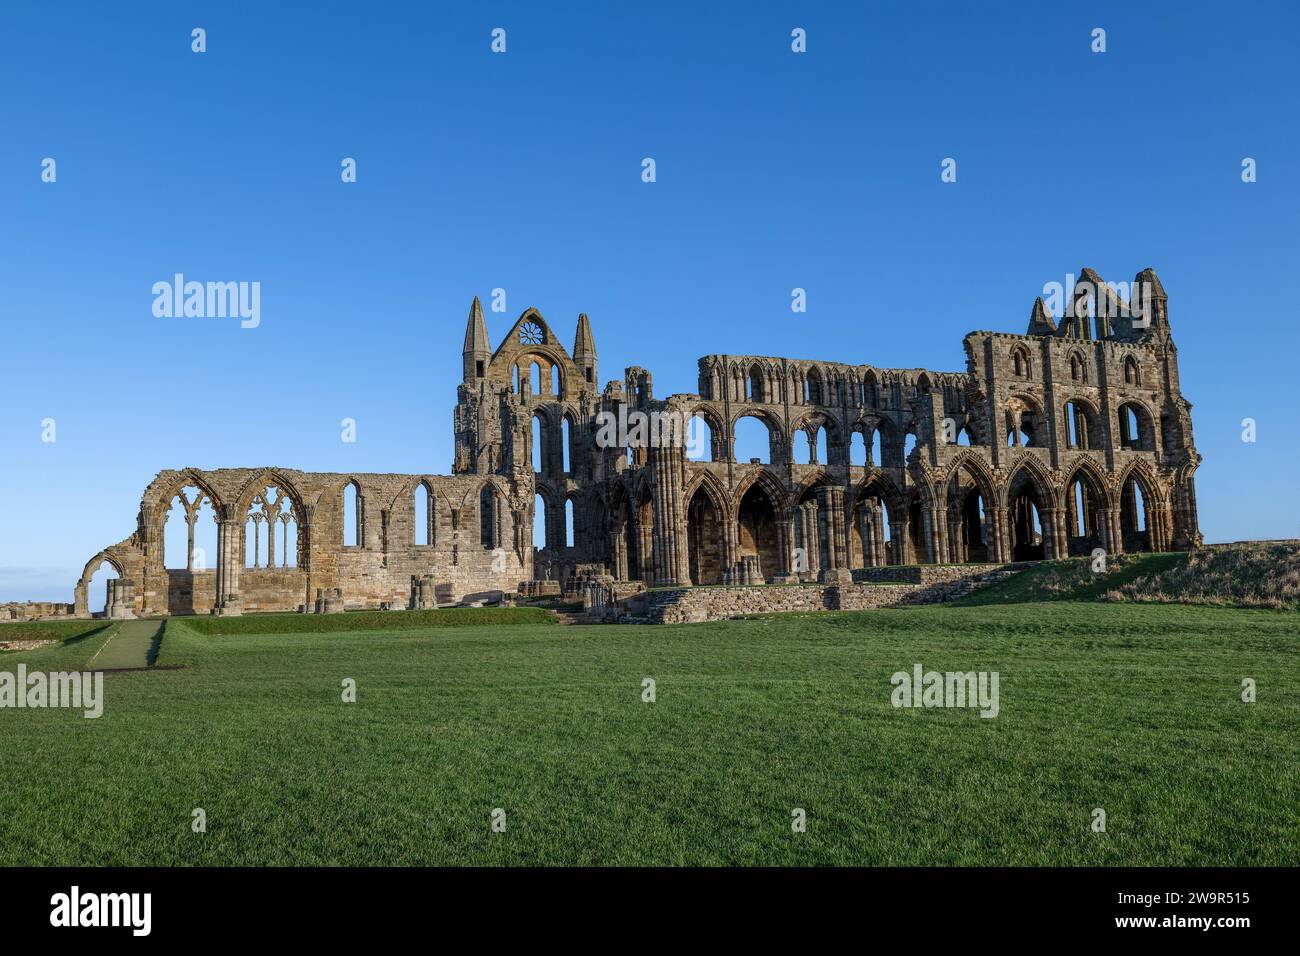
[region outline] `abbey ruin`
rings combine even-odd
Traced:
[[[698,360],[698,393],[656,397],[651,372],[635,366],[601,388],[591,325],[581,314],[571,352],[537,311],[529,308],[494,351],[477,297],[469,313],[454,420],[455,457],[451,475],[309,473],[280,467],[165,470],[144,491],[133,534],[92,557],[76,587],[74,613],[87,615],[90,576],[106,561],[117,574],[107,583],[109,616],[440,606],[489,592],[528,593],[537,581],[569,582],[586,574],[654,587],[849,582],[856,571],[887,565],[993,563],[1088,554],[1191,549],[1200,544],[1193,477],[1198,465],[1188,403],[1182,396],[1165,292],[1151,269],[1136,276],[1143,301],[1126,302],[1091,270],[1084,271],[1059,325],[1038,298],[1024,334],[978,331],[965,336],[966,371],[944,372],[748,355],[708,355]],[[738,428],[766,429],[766,454],[738,461],[734,451]],[[670,425],[622,432],[605,426],[643,417]],[[188,547],[164,555],[164,531],[170,521]],[[215,523],[214,554],[195,546],[206,525]],[[534,510],[544,509],[545,540],[533,541]],[[707,436],[693,448],[684,432]]]

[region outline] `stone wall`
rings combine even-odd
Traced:
[[[0,605],[0,621],[29,621],[73,616],[74,611],[74,605],[65,603],[51,602],[29,602],[21,603],[11,602]]]
[[[896,578],[896,583],[858,583],[842,585],[801,584],[659,589],[646,592],[620,604],[616,601],[602,607],[602,614],[612,620],[643,620],[648,623],[690,623],[726,619],[743,615],[828,610],[862,610],[945,602],[1006,578],[1025,566],[985,566],[876,569],[881,579]]]

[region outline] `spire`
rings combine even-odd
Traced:
[[[1146,324],[1138,328],[1167,332],[1169,328],[1168,315],[1168,298],[1161,282],[1153,269],[1147,268],[1137,274],[1134,280],[1132,297],[1135,308],[1142,312]]]
[[[490,346],[481,304],[479,299],[477,295],[473,299],[467,323],[463,353],[473,353],[490,352]]]
[[[572,357],[575,363],[582,369],[585,381],[593,392],[597,381],[597,356],[588,318],[585,313],[579,315]]]
[[[1055,321],[1047,309],[1041,296],[1036,298],[1026,334],[1031,335],[1054,335],[1057,329]]]
[[[595,348],[587,314],[579,314],[572,357],[576,360],[590,356],[595,357]]]
[[[463,381],[468,384],[485,377],[491,356],[491,350],[480,300],[476,295],[473,300],[467,323],[463,352]]]

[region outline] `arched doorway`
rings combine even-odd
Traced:
[[[1042,560],[1046,555],[1045,538],[1042,522],[1044,503],[1038,488],[1026,471],[1020,470],[1012,480],[1008,494],[1008,516],[1012,561]]]
[[[1150,521],[1152,497],[1144,481],[1140,480],[1137,472],[1131,472],[1123,484],[1120,497],[1120,527],[1124,550],[1128,552],[1149,552],[1154,550]]]
[[[722,583],[723,571],[723,539],[724,521],[714,498],[701,486],[691,497],[687,510],[687,532],[690,581],[696,586]]]
[[[767,492],[759,484],[753,484],[742,497],[737,515],[738,535],[737,560],[750,556],[758,557],[759,573],[765,580],[781,572],[782,568],[779,552],[779,538],[777,526],[777,510]]]
[[[947,486],[947,506],[951,560],[957,563],[988,562],[992,556],[992,529],[989,500],[975,474],[964,465],[957,469]]]
[[[858,567],[880,567],[891,563],[890,550],[893,543],[889,510],[883,489],[874,483],[859,493],[854,505],[850,533],[853,537],[854,549]]]
[[[1066,520],[1067,551],[1070,556],[1089,555],[1094,549],[1107,547],[1105,526],[1108,507],[1105,493],[1098,479],[1084,468],[1078,468],[1066,482],[1065,516]]]

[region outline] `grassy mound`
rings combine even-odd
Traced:
[[[1044,562],[1023,571],[996,585],[978,591],[954,603],[969,606],[980,606],[1061,600],[1082,601],[1103,599],[1122,588],[1176,568],[1186,563],[1188,557],[1186,553],[1118,555],[1107,558],[1105,572],[1093,572],[1091,558],[1076,558]]]
[[[456,608],[420,611],[360,611],[331,615],[291,614],[272,614],[229,617],[196,616],[184,619],[187,627],[200,634],[208,635],[318,633],[423,629],[433,627],[468,626],[499,626],[533,624],[554,624],[556,619],[543,608]]]
[[[1225,607],[1280,609],[1300,609],[1300,544],[1289,542],[1260,542],[1209,547],[1189,553],[1134,554],[1109,557],[1104,573],[1094,573],[1088,557],[1045,562],[954,603],[970,606],[1025,603],[1059,600],[1194,604]]]
[[[1134,579],[1115,584],[1103,595],[1107,600],[1158,603],[1187,603],[1220,606],[1289,609],[1300,608],[1300,545],[1289,542],[1260,542],[1204,548],[1192,553],[1184,560],[1165,568],[1154,569]]]

